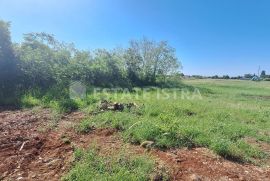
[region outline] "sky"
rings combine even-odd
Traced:
[[[157,41],[165,40],[176,49],[176,53],[183,66],[182,70],[184,74],[193,75],[228,75],[233,76],[242,75],[246,73],[257,73],[259,65],[263,71],[264,70],[270,74],[270,0],[0,0],[0,19],[11,22],[11,27],[12,41],[20,43],[23,39],[23,34],[31,32],[45,32],[53,34],[59,40],[71,43],[72,42],[80,49],[92,50],[98,48],[112,49],[116,47],[124,47],[128,46],[128,42],[133,39],[140,39],[144,37]]]

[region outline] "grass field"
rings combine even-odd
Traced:
[[[128,154],[125,149],[121,150],[113,155],[107,156],[100,156],[98,149],[93,146],[86,151],[79,149],[75,151],[75,158],[77,161],[75,165],[72,169],[63,179],[67,181],[82,180],[80,181],[93,180],[129,180],[133,181],[140,180],[149,180],[149,178],[153,178],[150,180],[154,180],[155,169],[155,164],[154,160],[148,155],[139,156]],[[162,175],[161,180],[168,180],[168,175],[160,170],[158,175]]]
[[[153,141],[152,147],[162,149],[188,147],[206,147],[227,159],[239,162],[248,162],[256,164],[264,164],[269,155],[269,147],[265,148],[261,145],[270,145],[270,84],[267,82],[258,82],[234,80],[197,80],[183,80],[183,84],[177,88],[159,89],[161,88],[150,87],[144,90],[138,88],[130,92],[124,90],[115,92],[111,91],[102,92],[88,93],[85,99],[81,100],[76,100],[74,104],[82,111],[89,113],[89,116],[85,119],[75,128],[78,133],[88,133],[93,127],[100,128],[116,128],[126,142],[137,144],[141,144],[147,141]],[[114,102],[127,103],[135,103],[139,106],[122,111],[107,111],[96,113],[101,100],[106,100]],[[27,96],[24,101],[26,105],[42,105],[42,101],[31,96]],[[52,107],[55,108],[56,102],[51,102]]]

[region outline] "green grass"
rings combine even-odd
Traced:
[[[225,80],[185,80],[186,87],[184,93],[188,90],[192,91],[198,89],[201,94],[201,98],[196,94],[194,98],[192,92],[188,98],[185,93],[182,100],[182,90],[166,89],[167,93],[162,94],[161,90],[152,87],[149,92],[143,95],[141,90],[128,94],[124,92],[120,93],[115,93],[101,94],[96,95],[97,100],[103,98],[114,101],[123,102],[135,102],[140,106],[138,108],[121,112],[112,112],[108,111],[91,117],[84,120],[82,124],[88,124],[97,127],[113,127],[121,131],[121,134],[125,140],[132,143],[139,144],[146,140],[150,141],[154,141],[154,146],[160,149],[165,149],[173,147],[206,147],[214,151],[225,158],[243,162],[252,162],[256,163],[257,160],[262,160],[268,156],[268,153],[264,152],[254,145],[248,144],[244,138],[253,138],[270,144],[270,85],[266,82],[260,82]],[[94,109],[97,103],[93,103],[90,110]]]
[[[234,80],[220,80],[197,79],[193,80],[183,80],[184,84],[179,85],[177,89],[171,88],[161,89],[154,87],[148,87],[146,92],[139,88],[134,88],[133,92],[123,91],[93,94],[93,92],[88,92],[86,99],[80,100],[71,100],[67,98],[63,98],[53,99],[52,93],[38,99],[30,96],[25,96],[24,103],[27,106],[45,105],[61,112],[70,111],[75,109],[79,109],[91,115],[76,127],[77,133],[87,133],[94,127],[112,127],[119,130],[124,140],[135,144],[139,144],[145,141],[153,141],[155,147],[161,149],[185,147],[206,147],[214,151],[225,158],[243,162],[252,162],[257,163],[258,160],[262,161],[270,155],[254,145],[249,144],[245,139],[250,138],[270,144],[270,84],[267,82],[258,82]],[[134,102],[140,106],[138,108],[126,109],[122,112],[118,112],[106,111],[102,113],[93,115],[92,113],[98,111],[99,101],[103,99],[125,103]]]
[[[146,155],[136,156],[129,154],[124,150],[112,155],[102,156],[96,148],[90,148],[86,150],[77,149],[74,154],[76,160],[73,167],[66,176],[64,176],[62,180],[67,181],[77,181],[96,180],[105,181],[109,180],[122,181],[128,180],[133,181],[138,181],[149,180],[158,174],[163,181],[168,179],[166,172],[157,171],[155,168],[155,164],[154,160],[150,157]]]
[[[25,94],[21,99],[20,103],[22,108],[30,108],[38,106],[42,107],[51,108],[55,111],[59,113],[70,112],[78,109],[80,105],[79,99],[78,101],[77,101],[67,98],[55,99],[51,98],[49,99],[45,96],[41,97],[37,97],[30,94]]]
[[[29,108],[37,106],[40,106],[41,105],[41,101],[35,97],[30,94],[27,94],[23,96],[21,100],[21,104],[23,105],[23,108]]]
[[[81,121],[81,123],[75,126],[75,129],[77,133],[88,133],[92,130],[93,126],[92,124],[94,123],[89,122],[86,118],[86,120]]]

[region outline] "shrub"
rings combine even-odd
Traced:
[[[63,99],[59,101],[58,102],[59,107],[58,107],[60,112],[70,112],[78,109],[79,107],[78,105],[74,100],[70,99]]]
[[[21,100],[21,103],[22,107],[26,108],[30,108],[36,106],[41,105],[41,101],[35,97],[31,96],[33,95],[28,94],[26,95],[24,95]]]

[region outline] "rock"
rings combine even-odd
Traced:
[[[185,161],[182,159],[176,159],[176,162],[179,163]]]
[[[8,175],[8,171],[7,171],[3,173],[2,176],[2,177],[6,177]]]
[[[51,166],[60,161],[62,160],[60,159],[56,159],[52,160],[46,163],[47,166]]]
[[[243,176],[239,176],[239,180],[242,181],[244,181],[245,180]]]
[[[104,101],[101,101],[99,108],[99,109],[104,111],[107,110],[122,111],[124,110],[124,104],[116,102],[113,103],[106,100],[102,100]]]
[[[154,181],[162,181],[163,180],[163,176],[159,174],[156,174],[150,177],[152,178],[149,180]]]
[[[145,141],[143,142],[142,142],[140,146],[144,148],[151,148],[154,143],[153,141]]]
[[[197,176],[199,175],[193,174],[190,176],[190,181],[201,181],[202,180],[201,177]]]
[[[137,108],[139,106],[135,103],[129,103],[125,105],[127,106],[126,107],[129,109],[131,109],[133,107]]]
[[[108,108],[109,102],[106,100],[102,100],[99,107],[100,110],[107,110]]]
[[[116,110],[123,111],[124,109],[124,105],[120,103],[115,103],[114,106],[114,110]]]
[[[133,107],[136,108],[139,106],[137,104],[132,102],[131,103],[127,103],[111,102],[106,100],[102,100],[99,106],[98,106],[100,111],[105,111],[109,110],[116,111],[123,111],[125,108],[130,109]]]

